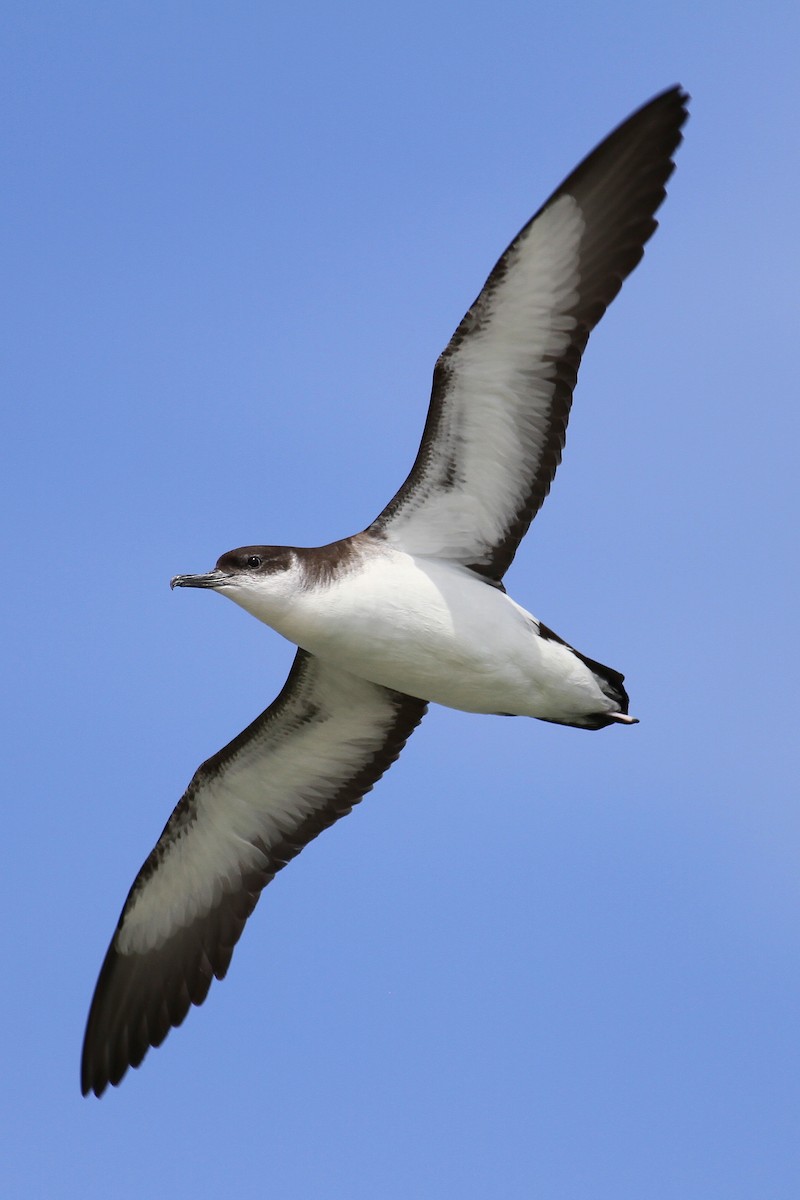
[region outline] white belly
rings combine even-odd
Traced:
[[[388,550],[362,568],[343,575],[325,586],[299,592],[279,619],[251,610],[297,645],[364,678],[408,694],[466,711],[536,716],[557,720],[617,708],[600,689],[592,673],[565,646],[538,637],[536,620],[503,593],[459,566]]]

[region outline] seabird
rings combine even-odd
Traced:
[[[313,838],[356,805],[395,760],[431,702],[473,712],[522,715],[585,729],[632,723],[622,675],[575,650],[507,595],[501,581],[549,489],[561,456],[580,359],[590,333],[640,258],[653,231],[687,112],[688,96],[676,86],[652,99],[609,135],[563,182],[507,248],[435,366],[428,415],[416,461],[399,491],[366,531],[322,547],[248,546],[225,553],[207,574],[176,576],[171,586],[208,588],[228,597],[299,647],[287,681],[278,698],[228,745],[200,766],[131,887],[96,985],[84,1040],[81,1091],[103,1094],[205,999],[213,977],[224,977],[240,934],[265,885]]]

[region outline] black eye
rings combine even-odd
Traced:
[[[262,564],[262,558],[257,555],[249,555],[246,560],[246,564],[248,568],[255,569],[259,568]]]

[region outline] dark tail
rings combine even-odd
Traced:
[[[631,724],[638,723],[638,719],[628,716],[629,698],[624,686],[624,676],[619,672],[584,655],[539,621],[539,635],[548,640],[552,640],[568,648],[594,675],[602,691],[620,706],[617,713],[600,713],[588,716],[577,728],[599,729],[615,723]]]

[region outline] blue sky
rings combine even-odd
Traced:
[[[791,4],[457,4],[7,4],[3,19],[3,403],[5,837],[0,1154],[8,1197],[194,1196],[591,1200],[793,1200],[800,1192],[800,833],[796,757],[797,381],[798,12]],[[129,884],[197,764],[241,729],[277,694],[293,651],[237,608],[202,593],[169,593],[172,574],[206,570],[225,549],[252,542],[319,544],[364,527],[403,480],[421,435],[433,362],[506,243],[573,165],[631,109],[674,81],[692,92],[692,115],[656,240],[589,344],[561,472],[507,579],[514,596],[586,653],[625,671],[639,727],[594,733],[434,710],[390,773],[359,809],[316,842],[265,892],[224,985],[102,1102],[79,1098],[78,1058],[85,1014],[100,963]]]

